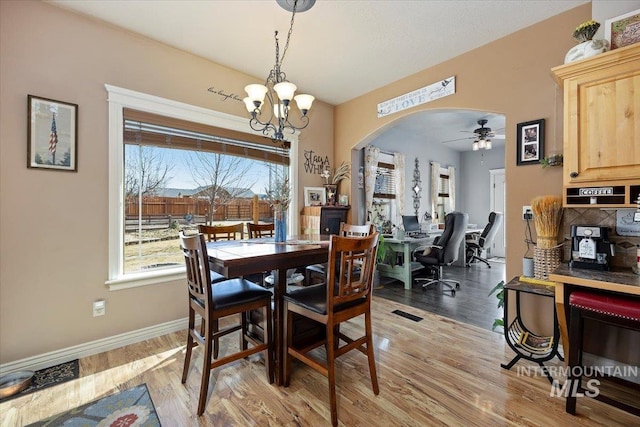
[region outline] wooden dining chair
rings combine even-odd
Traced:
[[[239,223],[237,224],[220,226],[216,226],[200,224],[198,226],[198,231],[206,236],[208,241],[231,240],[237,240],[239,234],[239,239],[244,239],[244,223]]]
[[[344,237],[345,236],[350,237],[367,236],[371,234],[375,231],[375,226],[372,224],[358,225],[340,222],[339,235]],[[326,264],[316,264],[305,267],[305,283],[308,285],[326,282]]]
[[[269,384],[274,380],[273,326],[271,302],[271,292],[243,278],[236,278],[212,284],[209,273],[209,263],[207,257],[205,240],[203,234],[187,236],[180,232],[181,247],[184,255],[186,267],[189,306],[187,343],[182,378],[183,385],[187,378],[193,347],[200,345],[204,346],[204,359],[197,413],[202,416],[207,401],[209,381],[211,370],[234,361],[263,351]],[[240,330],[240,350],[218,359],[217,355],[212,358],[214,343],[218,343],[219,338]],[[265,326],[262,341],[248,333],[247,315],[252,310],[263,310]],[[218,319],[240,313],[240,323],[235,323],[219,331],[217,327]],[[202,327],[198,328],[195,324],[196,314],[202,317]]]
[[[328,286],[320,285],[305,287],[294,290],[285,295],[286,341],[287,349],[284,369],[285,387],[290,384],[292,358],[295,358],[328,377],[332,426],[337,426],[337,403],[335,386],[335,362],[338,357],[354,349],[358,350],[367,355],[373,391],[377,395],[379,391],[374,354],[371,320],[372,279],[379,237],[376,232],[370,236],[360,237],[351,237],[331,236],[328,269]],[[293,343],[293,313],[307,318],[324,325],[326,329],[326,339],[304,348],[296,348]],[[339,324],[364,314],[364,335],[354,339],[340,332]],[[310,352],[323,344],[326,350],[326,361],[313,356]],[[359,274],[352,274],[357,267]],[[345,344],[340,346],[342,340]]]
[[[274,224],[272,223],[263,224],[247,223],[248,234],[250,239],[259,238],[269,237],[273,237],[274,233]]]

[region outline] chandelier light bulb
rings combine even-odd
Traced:
[[[244,87],[247,94],[250,99],[254,104],[254,108],[258,108],[262,105],[265,96],[268,90],[266,86],[259,84],[251,84]]]
[[[308,114],[307,113],[311,108],[312,104],[315,99],[315,97],[311,95],[307,94],[299,94],[294,97],[298,107],[302,113],[304,115]]]
[[[283,103],[279,103],[275,105],[274,104],[273,110],[274,108],[274,115],[277,119],[286,118],[288,114],[288,107]]]
[[[297,87],[295,84],[288,82],[281,82],[274,85],[274,90],[277,94],[278,98],[287,106],[291,100],[294,96]]]
[[[256,107],[253,101],[250,97],[246,96],[248,97],[243,98],[243,102],[244,102],[247,109],[249,113],[253,113],[256,108]]]

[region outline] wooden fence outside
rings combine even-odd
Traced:
[[[141,215],[144,220],[150,221],[154,219],[166,218],[170,217],[181,222],[186,220],[188,214],[193,217],[190,222],[208,217],[210,206],[206,200],[188,197],[143,197],[141,207]],[[219,205],[213,215],[213,221],[239,220],[251,220],[253,216],[253,199],[244,198],[232,200],[229,204]],[[125,220],[136,220],[140,216],[138,198],[126,198],[125,203]],[[272,208],[267,201],[258,200],[258,213],[261,220],[273,218]]]

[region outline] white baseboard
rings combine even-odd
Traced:
[[[189,326],[187,317],[172,321],[97,340],[66,348],[0,365],[0,376],[13,372],[21,370],[37,370],[96,354],[159,336],[185,329]]]

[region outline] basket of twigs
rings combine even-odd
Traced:
[[[531,202],[531,207],[537,236],[534,251],[534,277],[543,280],[547,280],[549,274],[559,266],[561,262],[561,244],[558,244],[558,236],[563,212],[562,203],[562,198],[559,196],[541,196],[534,198]]]

